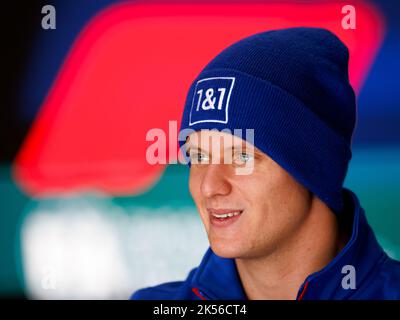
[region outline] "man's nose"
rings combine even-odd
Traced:
[[[207,167],[206,172],[203,177],[201,187],[201,191],[205,197],[209,198],[218,195],[228,195],[231,191],[231,185],[227,178],[226,165],[222,164],[209,164]]]

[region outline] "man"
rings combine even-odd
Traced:
[[[400,263],[389,258],[378,244],[357,197],[352,191],[342,186],[351,156],[351,143],[356,120],[355,96],[348,79],[348,50],[336,36],[327,30],[315,28],[291,28],[260,33],[241,40],[225,49],[206,66],[190,87],[182,119],[181,132],[189,132],[180,143],[189,156],[190,174],[189,188],[207,233],[210,246],[199,266],[191,271],[185,281],[172,282],[139,290],[132,295],[132,299],[387,299],[400,299]],[[250,128],[252,134],[241,137],[241,133]]]

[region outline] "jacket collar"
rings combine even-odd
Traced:
[[[387,256],[378,243],[367,221],[364,210],[360,205],[358,198],[351,190],[343,187],[343,193],[345,208],[341,215],[348,218],[342,227],[350,226],[352,231],[350,239],[346,245],[334,259],[321,270],[309,275],[299,289],[297,299],[345,299],[357,293],[357,289],[365,285],[367,277],[371,274],[379,261]],[[234,259],[218,257],[209,247],[192,279],[192,288],[206,299],[239,300],[247,299],[243,289]],[[356,289],[344,288],[342,282],[348,273],[355,271],[355,277]]]

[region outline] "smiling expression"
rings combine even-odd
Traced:
[[[186,144],[191,163],[189,183],[189,189],[206,230],[211,247],[216,254],[222,257],[234,258],[258,257],[267,255],[286,242],[292,240],[306,219],[309,212],[312,199],[312,194],[266,154],[238,137],[227,133],[211,130],[200,130],[189,135]],[[241,175],[237,174],[237,168],[252,165],[252,170],[250,174]]]

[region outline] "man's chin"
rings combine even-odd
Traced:
[[[224,258],[239,258],[243,255],[243,251],[239,246],[232,243],[227,243],[220,241],[213,241],[215,242],[210,242],[210,245],[213,252],[218,256]]]

